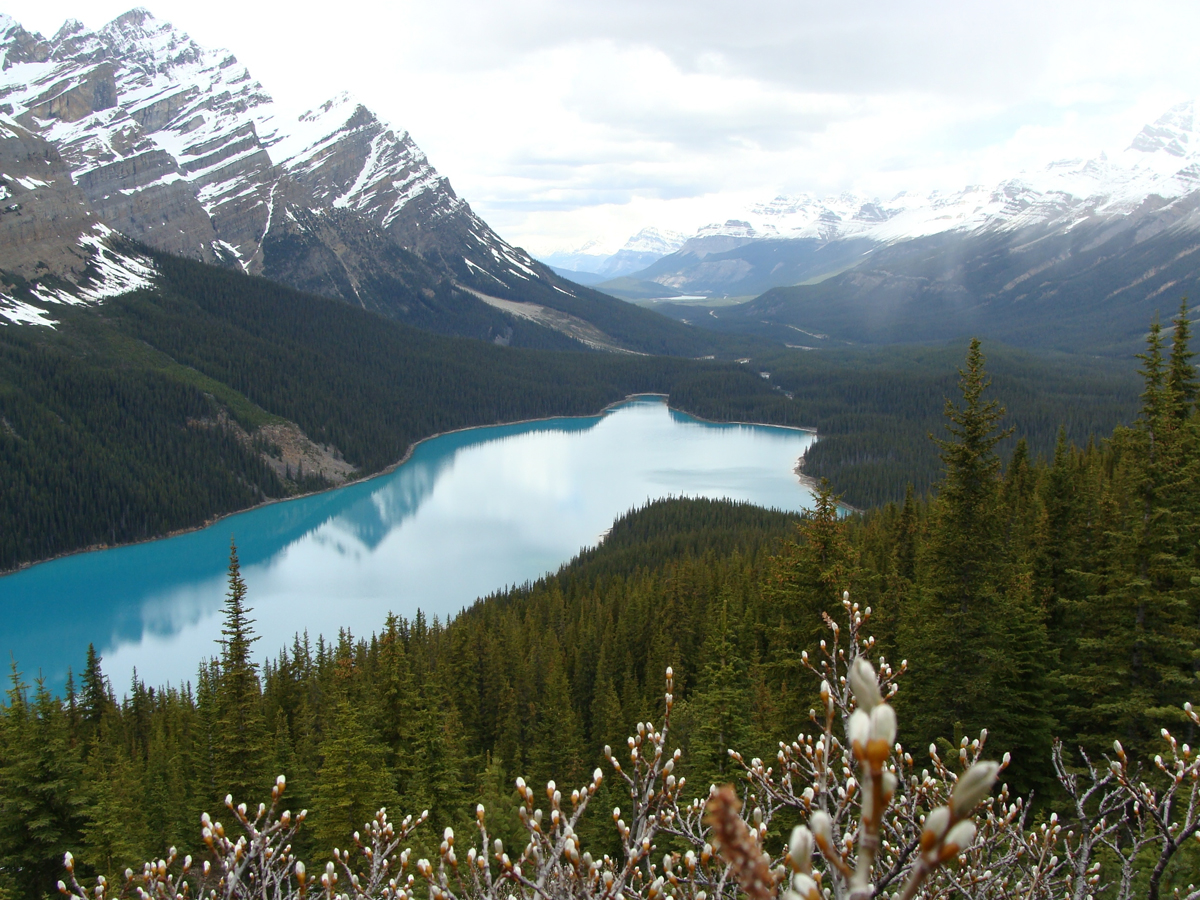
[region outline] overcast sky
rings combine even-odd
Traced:
[[[849,190],[874,196],[987,183],[1055,159],[1123,150],[1139,128],[1176,102],[1200,95],[1196,42],[1200,29],[1200,3],[1095,0],[864,2],[662,0],[396,0],[389,2],[257,3],[246,0],[152,0],[147,8],[208,47],[229,47],[278,100],[299,112],[347,89],[397,128],[406,128],[457,190],[502,236],[538,254],[572,248],[596,238],[612,250],[645,224],[688,231],[780,193],[834,194]],[[11,0],[2,10],[48,37],[70,16],[95,29],[126,10],[132,0]]]

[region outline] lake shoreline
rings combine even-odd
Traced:
[[[793,472],[798,478],[800,483],[815,494],[820,488],[820,480],[804,473],[803,469],[805,459],[803,455],[799,458]],[[864,510],[839,500],[836,505],[852,514],[861,514]],[[812,433],[816,434],[815,429]]]
[[[423,443],[452,434],[481,429],[550,421],[558,419],[584,419],[599,418],[615,408],[640,398],[662,398],[669,409],[686,415],[700,422],[718,425],[737,425],[784,429],[809,433],[816,437],[817,428],[751,422],[710,420],[671,405],[668,394],[652,392],[630,394],[601,408],[597,413],[579,416],[562,415],[539,417],[456,428],[429,435],[412,442],[401,459],[378,471],[344,483],[292,496],[266,499],[256,504],[215,516],[197,525],[174,530],[152,537],[112,544],[105,543],[87,546],[34,561],[23,563],[11,569],[0,571],[0,579],[49,562],[92,552],[146,544],[203,530],[234,516],[278,504],[320,495],[369,481],[392,473],[411,460],[418,446]],[[803,485],[810,488],[812,480],[800,474],[802,456],[795,471]]]

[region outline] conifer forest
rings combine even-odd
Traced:
[[[451,620],[390,617],[372,634],[297,635],[289,647],[257,648],[252,606],[232,547],[221,642],[185,687],[111,683],[93,649],[57,697],[14,665],[0,720],[0,896],[5,898],[154,896],[357,897],[689,898],[1130,897],[1200,897],[1200,765],[1196,757],[1200,619],[1200,418],[1188,320],[1182,313],[1168,330],[1153,324],[1141,360],[1137,418],[1081,446],[1061,428],[1051,454],[1036,454],[1009,427],[978,340],[971,343],[933,446],[940,463],[932,488],[846,516],[826,481],[811,512],[798,517],[723,500],[661,500],[627,513],[600,544],[540,581],[482,599]]]

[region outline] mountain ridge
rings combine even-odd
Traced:
[[[663,316],[648,317],[606,296],[572,285],[496,234],[453,189],[404,130],[392,128],[346,92],[290,119],[229,50],[209,50],[143,8],[133,9],[94,31],[71,19],[50,39],[27,31],[11,16],[0,16],[0,145],[0,172],[27,182],[4,181],[23,196],[0,215],[0,321],[50,324],[55,302],[92,302],[84,282],[138,262],[124,253],[137,244],[210,264],[231,267],[391,316],[431,330],[526,346],[597,346],[575,340],[578,329],[557,330],[555,317],[521,316],[478,300],[477,293],[545,308],[591,305],[611,321],[620,320],[623,335],[600,340],[632,350],[701,355],[724,341],[709,334],[696,336]],[[99,225],[136,243],[131,246],[94,230]],[[27,181],[35,164],[53,176]]]
[[[955,192],[900,193],[888,200],[847,193],[834,197],[779,195],[769,202],[755,204],[737,217],[702,227],[675,251],[628,277],[683,293],[713,296],[755,296],[776,287],[787,287],[832,277],[895,245],[948,234],[966,239],[1029,230],[1030,234],[1064,236],[1081,227],[1092,229],[1092,242],[1098,246],[1132,228],[1139,242],[1169,228],[1200,229],[1191,199],[1200,189],[1200,123],[1193,100],[1172,107],[1133,136],[1128,148],[1110,158],[1106,154],[1055,161],[1036,171],[1020,173],[991,186],[974,185]],[[600,288],[625,297],[624,284],[600,284]]]

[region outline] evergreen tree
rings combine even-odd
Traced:
[[[231,542],[227,595],[225,602],[220,655],[215,693],[217,734],[214,743],[214,768],[218,789],[232,793],[236,801],[248,803],[269,789],[268,747],[257,664],[252,659],[251,648],[257,640],[246,602],[246,586],[240,574],[240,566],[235,545]]]
[[[63,709],[39,680],[32,702],[14,664],[6,709],[0,722],[0,884],[23,898],[40,898],[54,894],[61,874],[64,853],[81,846],[84,799],[79,788],[82,773],[78,753],[71,745]]]
[[[1146,352],[1140,355],[1144,385],[1141,414],[1133,427],[1118,429],[1113,438],[1114,461],[1110,487],[1112,518],[1102,555],[1098,555],[1088,576],[1089,594],[1079,606],[1088,626],[1077,641],[1078,668],[1062,677],[1072,692],[1071,707],[1081,741],[1094,746],[1116,734],[1134,750],[1146,750],[1163,725],[1179,718],[1179,707],[1191,695],[1197,630],[1194,611],[1200,574],[1194,556],[1197,447],[1190,437],[1194,430],[1183,416],[1190,416],[1193,405],[1187,328],[1177,328],[1170,366],[1163,360],[1161,328],[1156,320],[1151,327]]]
[[[384,747],[362,720],[356,705],[343,693],[335,702],[330,721],[328,735],[322,744],[323,759],[313,790],[314,815],[311,829],[319,852],[331,850],[334,846],[344,846],[350,835],[362,829],[380,807],[398,808],[396,793],[385,763],[386,755]]]
[[[89,643],[88,647],[85,667],[81,678],[82,686],[81,704],[83,721],[92,731],[98,726],[106,710],[110,708],[114,702],[106,680],[101,670],[102,657],[97,653],[93,644]]]
[[[751,713],[751,682],[746,661],[739,653],[733,622],[741,611],[731,607],[729,595],[723,595],[701,654],[704,663],[687,710],[687,756],[690,779],[703,788],[712,783],[720,784],[730,780],[734,769],[727,751],[732,748],[750,756],[756,750],[761,738],[754,730]]]
[[[979,340],[971,341],[965,368],[960,371],[961,407],[947,400],[945,413],[950,437],[937,441],[945,469],[932,510],[929,535],[920,564],[919,582],[910,599],[901,621],[901,649],[914,668],[908,687],[899,697],[904,717],[915,744],[975,734],[987,726],[996,749],[1014,752],[1013,780],[1027,788],[1049,749],[1052,724],[1044,670],[1046,639],[1043,610],[1022,578],[1017,578],[1006,542],[1000,461],[994,449],[1009,432],[999,427],[1004,411],[996,401],[983,399],[989,385]]]
[[[1187,300],[1184,297],[1178,314],[1173,320],[1174,329],[1166,382],[1170,397],[1171,411],[1178,422],[1183,423],[1194,410],[1200,383],[1197,382],[1195,366],[1193,360],[1196,354],[1190,348],[1190,324]]]
[[[81,860],[99,874],[105,875],[111,883],[120,883],[125,867],[134,867],[153,853],[144,805],[146,790],[144,774],[127,753],[109,721],[103,721],[98,729],[96,750],[89,757],[85,774],[88,785],[85,823],[82,828]]]
[[[583,756],[584,752],[580,718],[573,705],[562,652],[556,640],[550,634],[540,649],[536,665],[541,677],[538,703],[531,709],[533,721],[532,740],[529,757],[529,774],[537,784],[555,778],[565,784],[581,783],[584,776]]]
[[[816,492],[814,509],[804,513],[797,526],[796,541],[785,544],[781,553],[773,559],[763,590],[763,613],[768,639],[768,661],[764,666],[766,678],[784,723],[785,733],[794,734],[805,720],[817,688],[810,675],[801,664],[801,654],[816,647],[824,630],[822,614],[837,608],[844,590],[855,591],[857,569],[854,550],[847,537],[847,526],[841,515],[837,497],[827,481],[822,480]]]

